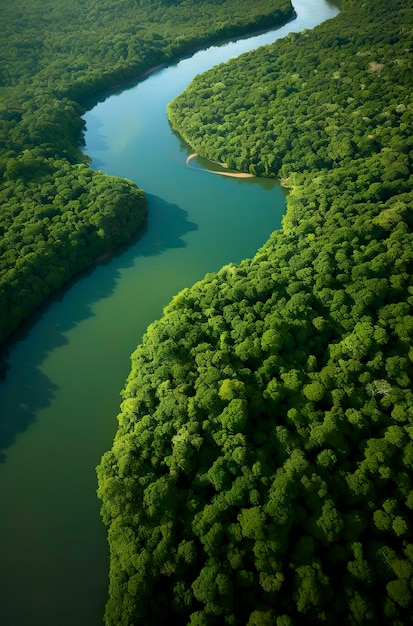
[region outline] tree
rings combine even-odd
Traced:
[[[231,576],[222,567],[219,561],[213,559],[209,559],[192,585],[192,588],[196,599],[204,604],[206,614],[219,616],[223,615],[232,609],[233,603],[233,586]]]
[[[248,420],[248,416],[247,401],[239,398],[237,398],[230,401],[228,405],[218,417],[219,420],[223,426],[232,432],[242,432]]]
[[[253,507],[248,509],[242,509],[238,515],[237,518],[241,526],[241,531],[244,536],[251,539],[262,540],[264,537],[266,518],[265,514],[260,507]]]
[[[343,528],[343,521],[335,505],[332,500],[327,499],[322,506],[320,515],[316,521],[314,529],[317,536],[326,544],[332,543],[338,539]]]
[[[325,393],[325,388],[319,381],[315,381],[311,383],[304,386],[303,392],[307,399],[314,402],[318,402],[321,401]]]
[[[329,594],[329,579],[322,571],[321,566],[314,562],[313,564],[300,566],[295,570],[295,589],[293,596],[297,606],[298,611],[305,614],[309,613],[321,617],[323,608],[331,592]]]
[[[246,626],[273,626],[275,617],[274,611],[270,610],[256,610],[251,613],[248,621]]]
[[[379,380],[375,380],[367,385],[366,389],[367,389],[368,394],[374,397],[377,395],[385,395],[390,392],[392,388],[389,382],[383,378]]]

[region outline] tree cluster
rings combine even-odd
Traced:
[[[107,251],[109,243],[114,246],[129,239],[144,219],[146,207],[143,195],[130,181],[104,177],[101,173],[88,172],[84,165],[88,162],[80,150],[83,125],[81,118],[84,108],[99,91],[136,77],[144,71],[200,44],[288,20],[293,11],[289,0],[257,0],[252,9],[247,0],[139,0],[103,0],[97,3],[92,0],[27,0],[18,3],[1,0],[2,32],[0,48],[0,233],[3,238],[0,259],[1,343],[43,299],[79,270]],[[37,269],[42,265],[50,268],[50,279],[45,281]]]
[[[403,3],[370,0],[361,4],[347,0],[339,17],[311,33],[303,33],[240,58],[201,77],[170,108],[172,120],[192,146],[210,158],[229,161],[236,148],[248,152],[255,121],[267,119],[260,127],[261,143],[240,167],[257,168],[273,155],[273,174],[281,172],[291,186],[282,231],[274,233],[253,259],[225,267],[175,296],[158,322],[152,323],[132,358],[132,369],[124,390],[116,438],[98,468],[99,494],[111,549],[110,590],[105,619],[107,626],[154,625],[169,623],[191,625],[278,626],[331,624],[404,626],[411,621],[413,605],[413,417],[412,157],[410,29],[412,14]],[[242,93],[243,112],[238,118],[234,94]],[[266,92],[268,98],[255,100],[252,84]],[[285,90],[280,97],[280,84],[291,85],[298,80],[296,92]],[[223,119],[239,119],[227,132]],[[200,133],[195,119],[209,120]],[[219,109],[219,120],[206,116]],[[215,107],[214,90],[218,89],[219,107]],[[277,129],[272,141],[265,132]]]
[[[27,150],[23,156],[8,160],[3,187],[3,202],[0,214],[0,339],[4,339],[18,327],[19,322],[40,305],[46,298],[74,275],[91,265],[96,259],[128,241],[132,233],[136,232],[146,215],[146,195],[131,182],[90,170],[86,164],[70,165],[65,160],[41,157]]]
[[[411,99],[412,77],[411,51],[412,37],[410,28],[411,8],[398,2],[388,6],[366,4],[361,8],[348,2],[350,6],[337,17],[337,29],[330,29],[330,20],[311,31],[289,35],[282,40],[231,60],[195,78],[184,92],[169,104],[168,112],[171,123],[185,140],[202,156],[227,163],[230,167],[261,176],[287,177],[296,171],[327,171],[338,166],[374,157],[373,165],[375,182],[385,169],[384,182],[391,196],[401,178],[403,187],[408,174],[409,154],[413,148]],[[364,21],[354,30],[354,24],[362,10]]]

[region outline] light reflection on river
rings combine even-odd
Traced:
[[[166,103],[180,92],[194,75],[226,59],[295,31],[310,28],[338,12],[335,6],[322,0],[295,0],[298,18],[275,32],[207,49],[153,74],[138,85],[111,96],[87,114],[87,152],[93,159],[93,166],[134,180],[149,193],[149,218],[141,238],[77,280],[54,299],[20,334],[9,348],[7,378],[0,386],[0,442],[7,451],[0,467],[1,512],[0,517],[0,623],[4,626],[93,626],[101,623],[106,593],[108,567],[105,531],[99,519],[95,467],[114,436],[120,390],[129,371],[129,357],[149,323],[161,315],[162,308],[177,291],[226,263],[252,255],[279,223],[284,209],[283,194],[273,181],[235,180],[185,168],[188,149],[170,130],[165,113]]]

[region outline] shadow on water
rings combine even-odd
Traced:
[[[6,460],[5,452],[26,429],[35,422],[37,412],[49,406],[58,391],[58,387],[41,371],[40,365],[54,350],[68,344],[67,333],[85,320],[94,316],[93,307],[98,301],[111,297],[115,290],[122,270],[132,266],[139,257],[159,256],[169,249],[186,247],[183,236],[192,231],[197,230],[198,226],[187,219],[187,212],[178,206],[167,202],[156,196],[148,195],[148,220],[126,245],[117,249],[112,256],[78,275],[52,296],[21,326],[19,330],[0,350],[0,463]],[[59,306],[64,300],[64,316]]]
[[[103,151],[108,150],[109,148],[106,137],[101,131],[104,126],[99,117],[93,114],[89,114],[88,119],[88,149],[90,152]]]
[[[147,194],[149,210],[149,226],[152,232],[151,240],[142,241],[142,247],[140,254],[146,256],[151,256],[155,254],[161,254],[168,249],[173,248],[182,248],[187,245],[181,236],[198,229],[197,225],[187,220],[187,212],[174,205],[166,202],[160,198],[151,194]]]

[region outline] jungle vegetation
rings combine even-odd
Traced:
[[[246,0],[61,0],[22,0],[18,2],[0,1],[2,31],[0,44],[0,344],[49,295],[75,274],[120,244],[126,243],[138,229],[146,214],[145,194],[134,183],[88,169],[88,159],[80,151],[85,106],[103,90],[136,77],[151,68],[204,43],[287,21],[293,15],[290,0],[257,0],[252,4]]]
[[[311,31],[297,34],[231,61],[199,77],[169,107],[170,120],[194,150],[207,157],[256,174],[281,177],[290,188],[282,231],[275,232],[253,258],[225,267],[178,294],[166,308],[163,317],[152,324],[132,357],[132,368],[124,390],[118,429],[112,449],[103,456],[98,472],[103,519],[108,528],[111,553],[110,594],[105,617],[107,626],[186,624],[194,626],[381,625],[402,626],[411,623],[413,607],[413,437],[412,148],[412,4],[396,0],[343,0],[341,15]]]

